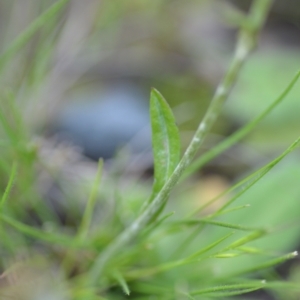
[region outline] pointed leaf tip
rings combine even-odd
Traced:
[[[151,89],[150,104],[150,111],[152,134],[152,142],[154,162],[154,175],[155,181],[153,189],[153,195],[157,194],[174,171],[180,159],[180,143],[179,132],[171,109],[167,102],[161,94],[161,93],[154,88]]]

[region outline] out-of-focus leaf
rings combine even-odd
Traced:
[[[22,49],[38,30],[53,18],[57,16],[57,15],[69,0],[60,0],[55,3],[47,10],[37,18],[18,36],[0,56],[0,73],[3,68],[14,56],[20,49]]]
[[[150,101],[150,110],[152,133],[152,142],[154,162],[154,182],[152,198],[158,193],[175,169],[180,159],[180,141],[178,128],[175,123],[175,119],[171,110],[168,104],[161,94],[156,89],[152,89]]]

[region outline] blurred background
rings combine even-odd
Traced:
[[[152,172],[151,138],[148,107],[150,90],[153,86],[162,93],[172,108],[180,130],[183,150],[187,146],[211,99],[214,91],[228,66],[233,53],[239,21],[248,8],[251,1],[199,0],[190,1],[176,0],[83,0],[71,0],[55,19],[47,22],[17,54],[12,61],[1,69],[2,108],[12,94],[21,112],[25,127],[32,143],[40,150],[39,154],[45,164],[56,170],[65,169],[70,178],[93,173],[96,167],[95,161],[102,157],[109,164],[121,151],[126,157],[126,167],[129,173],[145,174],[148,179]],[[257,50],[252,54],[241,73],[234,90],[225,106],[222,114],[203,146],[202,154],[262,112],[285,88],[300,67],[300,2],[296,0],[276,0],[264,29],[260,35]],[[196,202],[209,200],[246,174],[274,158],[298,137],[300,125],[300,86],[298,83],[283,103],[240,143],[209,163],[196,177],[190,195]],[[3,53],[10,43],[36,18],[56,1],[50,0],[0,0],[0,48]],[[299,180],[299,152],[288,157],[278,173],[271,177],[264,187],[260,187],[273,203],[288,195],[285,190],[283,195],[279,193],[281,186],[289,189],[291,197],[285,200],[297,218],[300,213],[299,201],[300,192],[297,188]],[[55,202],[60,214],[62,191],[41,171],[37,182],[44,188],[43,194]],[[269,221],[264,212],[270,209],[267,202],[265,211],[260,208],[258,220]],[[299,239],[294,239],[299,233],[295,232],[290,237],[289,247],[296,247]],[[281,219],[275,214],[271,219],[277,222]],[[289,217],[290,211],[286,211],[283,219]],[[253,191],[252,197],[260,201]]]
[[[149,153],[151,147],[148,112],[149,89],[154,86],[163,94],[173,109],[182,135],[183,148],[188,144],[194,130],[204,114],[215,88],[227,67],[234,48],[236,32],[241,14],[245,13],[251,1],[153,1],[149,2],[140,0],[125,1],[72,0],[58,18],[44,26],[6,69],[5,84],[6,89],[21,90],[16,99],[23,110],[26,122],[37,135],[54,138],[58,141],[68,141],[89,158],[96,160],[100,157],[111,158],[125,145],[131,153]],[[260,37],[258,48],[243,70],[238,83],[204,148],[209,147],[253,118],[260,112],[282,91],[299,67],[300,27],[300,7],[297,1],[278,1],[274,5],[266,26]],[[236,147],[211,165],[222,171],[229,165],[232,173],[256,163],[278,152],[297,135],[300,120],[298,111],[300,90],[298,86],[281,106],[250,135],[242,145]],[[1,33],[0,45],[3,50],[26,26],[55,1],[22,0],[22,1],[0,1]],[[151,166],[151,155],[145,155],[145,166]]]
[[[216,86],[227,67],[233,51],[239,15],[244,13],[251,1],[153,1],[149,2],[140,0],[125,1],[72,0],[59,18],[41,30],[7,69],[5,85],[13,90],[17,84],[23,88],[18,100],[24,107],[26,120],[34,132],[44,135],[58,135],[61,139],[70,141],[81,149],[85,155],[93,159],[113,157],[118,149],[136,137],[132,147],[135,152],[148,151],[150,143],[148,108],[149,89],[153,86],[160,90],[174,110],[182,135],[183,145],[187,144],[193,131],[204,113]],[[300,8],[297,1],[276,1],[259,43],[259,49],[252,57],[244,70],[233,94],[225,107],[225,112],[213,130],[216,139],[227,135],[255,116],[281,92],[298,69],[300,40]],[[262,158],[286,144],[294,136],[298,126],[299,87],[272,116],[262,124],[260,128],[248,138],[248,152],[241,151],[235,158],[245,163]],[[36,17],[54,1],[23,0],[19,1],[1,1],[1,29],[1,48],[3,49]]]

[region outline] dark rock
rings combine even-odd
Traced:
[[[115,152],[125,145],[128,146],[131,153],[140,153],[144,151],[150,151],[151,147],[151,138],[147,100],[147,96],[137,88],[131,85],[126,84],[122,85],[118,84],[108,88],[105,92],[99,91],[93,92],[91,96],[87,96],[87,100],[83,101],[71,102],[63,108],[58,115],[54,127],[54,132],[57,133],[60,139],[68,140],[75,145],[80,147],[85,155],[96,160],[100,158],[110,158],[114,156]]]

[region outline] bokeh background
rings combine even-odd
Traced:
[[[247,12],[250,1],[200,0],[185,1],[181,0],[71,0],[57,18],[41,28],[28,43],[4,69],[1,81],[2,93],[6,95],[13,93],[33,142],[39,146],[41,156],[49,165],[66,170],[68,178],[93,173],[97,160],[102,156],[109,165],[115,158],[117,153],[124,151],[126,158],[126,171],[130,174],[143,174],[146,180],[151,179],[152,171],[151,139],[148,106],[151,87],[155,87],[164,95],[174,112],[180,131],[183,150],[187,146],[211,99],[217,85],[227,68],[233,53],[235,41],[241,15]],[[296,0],[276,0],[260,37],[258,47],[246,63],[220,117],[200,152],[205,152],[259,114],[283,91],[300,67],[300,2]],[[278,155],[299,136],[300,120],[300,87],[298,83],[282,104],[251,133],[238,144],[212,161],[199,172],[183,197],[192,199],[192,205],[209,200],[242,177],[266,163]],[[294,152],[271,175],[242,199],[240,203],[251,203],[254,207],[251,214],[238,214],[231,220],[260,224],[277,224],[281,222],[295,221],[300,217],[299,162],[299,153]],[[0,48],[4,51],[13,40],[37,17],[56,1],[50,0],[0,0]],[[41,172],[38,183],[43,189],[43,194],[51,202],[64,221],[70,224],[75,220],[66,219],[61,210],[71,204],[60,204],[65,191]],[[290,231],[265,242],[284,251],[297,248],[300,240],[299,228],[294,228]],[[223,269],[233,268],[224,262]],[[67,184],[74,188],[71,181],[66,180]]]
[[[118,149],[136,137],[131,147],[136,152],[149,150],[150,142],[148,111],[149,88],[154,87],[161,91],[173,109],[182,134],[183,148],[187,145],[195,128],[203,115],[215,88],[227,67],[233,51],[240,14],[245,13],[250,1],[141,1],[123,1],[73,0],[56,21],[42,29],[7,69],[6,84],[11,89],[22,86],[22,92],[18,98],[19,103],[24,106],[24,115],[33,132],[45,136],[56,136],[63,140],[69,140],[92,159],[113,157]],[[215,126],[206,146],[210,147],[217,140],[229,134],[250,120],[265,108],[283,89],[298,69],[300,40],[299,27],[300,8],[297,1],[276,1],[266,25],[260,37],[257,51],[252,55],[224,109],[224,113]],[[292,93],[281,106],[246,139],[242,146],[228,153],[220,163],[238,168],[264,160],[266,156],[277,153],[296,136],[299,125],[299,86]],[[34,19],[54,1],[23,0],[19,1],[1,1],[1,49],[5,48]]]

